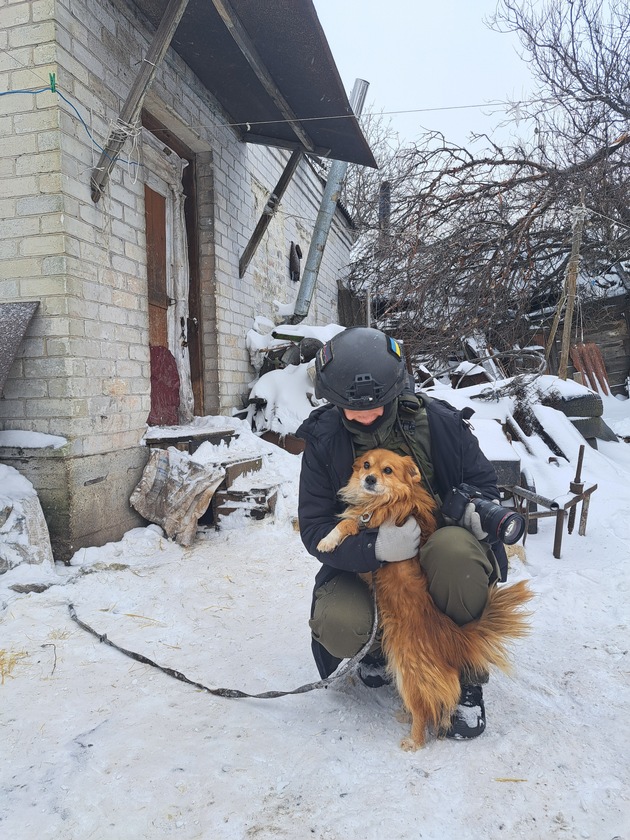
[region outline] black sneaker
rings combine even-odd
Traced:
[[[391,678],[387,672],[386,667],[386,659],[380,650],[374,653],[365,655],[359,663],[358,675],[362,682],[369,688],[378,688],[391,683]]]
[[[462,686],[459,703],[456,710],[451,718],[451,724],[449,728],[443,735],[448,738],[465,740],[475,738],[482,734],[486,727],[485,707],[484,705],[481,685],[466,684]]]

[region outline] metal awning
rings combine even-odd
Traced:
[[[0,304],[0,394],[1,394],[13,362],[20,348],[23,339],[32,318],[39,305],[39,301],[4,303]]]
[[[220,104],[243,141],[298,150],[376,168],[376,162],[351,108],[324,33],[311,0],[189,0],[170,44]],[[168,4],[168,0],[134,0],[135,4],[157,29]]]

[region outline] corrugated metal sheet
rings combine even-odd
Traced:
[[[230,4],[279,91],[314,143],[317,153],[336,159],[376,167],[375,159],[353,113],[324,33],[311,0],[230,0]],[[219,102],[244,141],[276,145],[290,149],[301,147],[291,126],[250,65],[210,0],[190,0],[171,45]],[[167,0],[133,0],[156,28],[167,5]]]
[[[39,304],[39,301],[30,301],[26,302],[0,303],[0,394],[1,394],[10,370],[31,320]]]

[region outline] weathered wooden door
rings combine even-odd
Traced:
[[[151,386],[152,406],[148,424],[169,425],[188,422],[194,414],[194,404],[188,343],[190,276],[182,178],[187,162],[147,131],[143,129],[143,149],[149,326],[149,341],[151,349]]]
[[[166,240],[166,200],[164,196],[155,191],[145,184],[145,206],[149,319],[149,342],[151,346],[168,347],[167,318],[168,301],[166,261],[167,257]]]

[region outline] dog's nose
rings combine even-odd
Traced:
[[[377,480],[376,476],[372,474],[368,474],[365,478],[364,480],[366,485],[370,486],[374,486],[377,482]]]

